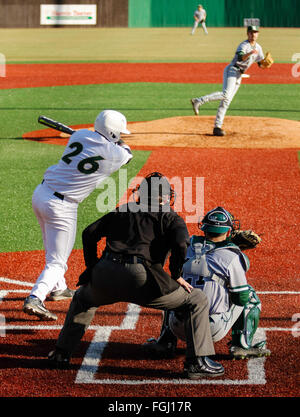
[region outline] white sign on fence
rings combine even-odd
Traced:
[[[93,4],[83,4],[79,5],[73,4],[41,4],[40,9],[40,24],[43,25],[95,25],[97,18],[97,5]]]
[[[0,53],[0,77],[6,77],[6,58],[4,54]]]
[[[258,18],[244,18],[244,27],[253,26],[260,26],[260,19]]]

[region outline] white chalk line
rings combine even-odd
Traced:
[[[28,282],[17,280],[7,278],[3,277],[0,277],[0,282],[4,282],[6,283],[18,285],[22,286],[33,287],[34,284],[30,282]]]
[[[248,378],[243,380],[232,380],[228,379],[224,380],[208,380],[204,379],[191,381],[190,379],[153,379],[131,380],[107,379],[97,379],[96,376],[102,357],[103,352],[108,343],[112,328],[108,327],[104,327],[103,329],[96,331],[94,338],[90,344],[76,377],[75,383],[80,384],[102,384],[137,385],[151,384],[170,385],[205,385],[209,384],[218,385],[265,385],[266,381],[264,365],[266,358],[262,358],[248,359],[247,364]],[[131,305],[133,315],[126,325],[126,329],[134,329],[138,319],[139,311],[135,305]],[[265,331],[259,328],[255,335],[256,339],[261,340],[266,339]],[[125,319],[120,327],[124,326]],[[129,304],[128,312],[130,308]]]
[[[247,362],[248,378],[241,380],[204,380],[206,379],[192,381],[188,379],[180,379],[168,380],[162,379],[148,380],[128,380],[106,379],[96,379],[96,374],[100,364],[103,352],[108,343],[112,331],[117,330],[134,330],[136,326],[141,308],[133,304],[128,304],[128,308],[123,321],[120,326],[101,326],[93,325],[89,326],[89,330],[94,330],[95,334],[84,357],[80,368],[76,376],[75,383],[80,384],[111,384],[130,385],[153,384],[182,385],[207,385],[211,384],[216,385],[262,385],[266,384],[264,365],[266,358],[261,358],[249,359]],[[19,326],[15,325],[0,325],[0,330],[59,330],[63,327],[60,325],[23,325]],[[266,331],[276,331],[291,332],[294,328],[287,328],[274,327],[270,328],[259,328],[256,332],[260,334],[259,340],[266,339],[265,334]],[[23,289],[9,289],[7,290],[0,290],[0,303],[10,293],[22,293],[30,291]],[[299,295],[298,291],[257,291],[258,294]],[[32,287],[34,284],[26,282],[0,277],[0,281],[17,285]]]
[[[10,284],[21,285],[19,286],[33,287],[34,283],[24,281],[16,280],[4,277],[0,277],[0,282],[4,282]],[[256,291],[257,294],[265,294],[292,295],[296,295],[300,294],[300,291],[288,291],[284,290],[282,291]],[[28,292],[28,290],[18,289],[20,290],[12,289],[7,289],[4,291],[15,292]]]

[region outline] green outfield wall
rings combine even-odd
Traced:
[[[200,2],[207,11],[207,26],[214,27],[240,27],[244,25],[244,18],[259,18],[261,26],[268,27],[300,27],[300,0],[205,0],[198,2],[194,0],[128,0],[128,27],[185,27],[193,25],[193,14]]]
[[[93,4],[97,5],[97,20],[93,27],[131,27],[135,28],[168,27],[191,27],[194,21],[193,15],[200,1],[207,12],[207,19],[206,23],[208,27],[243,27],[245,18],[259,18],[262,27],[300,27],[300,0],[170,0],[24,0],[0,0],[0,28],[27,28],[46,27],[40,23],[40,4],[76,5]],[[65,27],[61,24],[57,24],[52,27]],[[76,23],[73,27],[83,27]]]

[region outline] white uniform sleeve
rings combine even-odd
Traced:
[[[125,164],[132,158],[132,154],[129,146],[127,145],[121,146],[114,143],[110,142],[108,147],[107,148],[107,153],[110,158],[111,159],[115,162],[121,164],[119,165],[123,165]]]
[[[264,54],[261,46],[259,45],[257,45],[257,49],[258,53],[255,61],[258,62],[259,62],[264,59]]]

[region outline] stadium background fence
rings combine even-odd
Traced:
[[[193,24],[193,13],[200,2],[207,11],[207,27],[242,27],[244,18],[259,18],[262,27],[299,27],[300,19],[300,0],[202,0],[198,1],[194,0],[25,0],[0,0],[0,28],[25,27],[33,28],[40,27],[40,4],[97,4],[97,27],[187,27]]]

